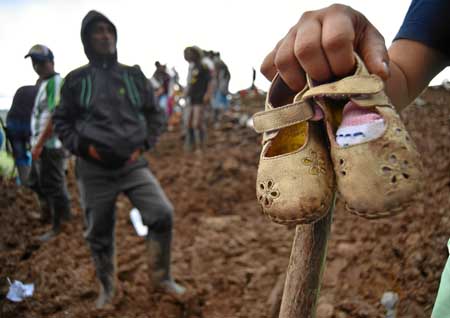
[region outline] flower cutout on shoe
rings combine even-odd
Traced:
[[[403,129],[399,127],[396,127],[394,130],[394,134],[405,141],[404,143],[404,147],[408,150],[412,150],[413,148],[416,152],[417,150],[415,144],[411,142],[411,139],[406,129]]]
[[[303,157],[302,162],[305,166],[309,166],[309,173],[313,175],[316,175],[325,174],[326,172],[324,159],[320,158],[317,153],[317,152],[311,150],[310,152],[310,156],[308,157]]]
[[[262,206],[266,208],[270,207],[275,199],[277,199],[280,195],[280,193],[273,180],[269,180],[260,183],[258,189],[259,190],[258,199]]]
[[[392,185],[395,185],[399,180],[404,179],[410,179],[409,166],[409,162],[406,160],[399,160],[395,154],[390,154],[387,159],[385,163],[381,168],[383,175],[389,178]]]

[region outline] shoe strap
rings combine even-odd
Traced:
[[[254,130],[259,133],[261,133],[276,130],[290,126],[302,122],[306,121],[312,118],[314,114],[313,107],[305,101],[294,102],[294,103],[264,111],[259,112],[253,115],[253,120]]]
[[[379,93],[384,89],[384,85],[382,80],[378,76],[374,75],[354,75],[342,79],[335,82],[312,87],[304,94],[303,99],[313,98],[318,96],[323,97],[323,95],[333,97],[333,96],[345,95],[349,97],[352,95],[371,95]]]
[[[361,107],[371,107],[375,106],[382,107],[389,107],[393,108],[392,104],[387,96],[384,91],[374,94],[369,95],[363,94],[359,95],[351,96],[351,100]]]

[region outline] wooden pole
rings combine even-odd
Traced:
[[[279,316],[279,318],[314,318],[316,315],[316,305],[319,295],[322,276],[326,258],[327,246],[328,238],[330,231],[334,209],[335,198],[333,198],[333,203],[329,211],[326,216],[314,224],[302,225],[297,225],[291,253]]]

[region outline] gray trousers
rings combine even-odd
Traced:
[[[64,153],[63,149],[51,149],[44,147],[42,152],[40,158],[32,163],[32,167],[28,183],[29,187],[35,191],[38,195],[40,200],[48,204],[52,214],[52,223],[54,228],[59,228],[63,216],[70,216],[70,199],[67,187],[64,170]]]
[[[173,208],[162,189],[160,185],[147,166],[143,166],[141,162],[130,163],[119,169],[107,169],[77,157],[76,172],[82,204],[85,212],[85,220],[86,224],[85,237],[88,242],[93,253],[101,254],[105,253],[112,256],[114,252],[114,230],[116,218],[115,213],[115,204],[119,194],[124,193],[141,213],[144,224],[148,226],[149,236],[153,233],[170,233],[173,225]]]

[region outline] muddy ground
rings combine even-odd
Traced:
[[[98,288],[90,255],[83,239],[82,217],[72,169],[69,173],[69,183],[75,215],[58,237],[42,245],[35,238],[49,227],[29,216],[38,207],[29,192],[19,189],[11,182],[1,183],[0,201],[0,318],[63,317],[87,318],[94,317],[157,317],[161,318],[202,317],[207,318],[270,317],[269,296],[287,267],[294,230],[271,223],[261,214],[255,198],[255,179],[261,138],[229,116],[219,129],[210,129],[207,149],[203,155],[184,153],[179,131],[168,132],[162,138],[157,148],[149,156],[150,165],[176,208],[173,251],[173,276],[190,290],[184,300],[175,300],[166,295],[151,293],[146,272],[147,264],[143,239],[137,236],[128,218],[131,205],[124,196],[117,202],[118,220],[116,230],[119,292],[111,309],[93,310]],[[385,311],[379,300],[385,291],[393,291],[399,294],[398,317],[430,317],[442,270],[447,257],[446,243],[450,235],[450,93],[442,89],[430,89],[423,95],[426,105],[411,105],[402,115],[423,157],[426,185],[422,202],[410,208],[402,214],[387,220],[369,221],[348,214],[338,200],[329,245],[327,261],[319,303],[319,317],[384,317]],[[13,303],[5,299],[7,288],[6,277],[35,285],[35,294],[22,303]],[[248,97],[242,104],[241,111],[250,114],[263,105]]]

